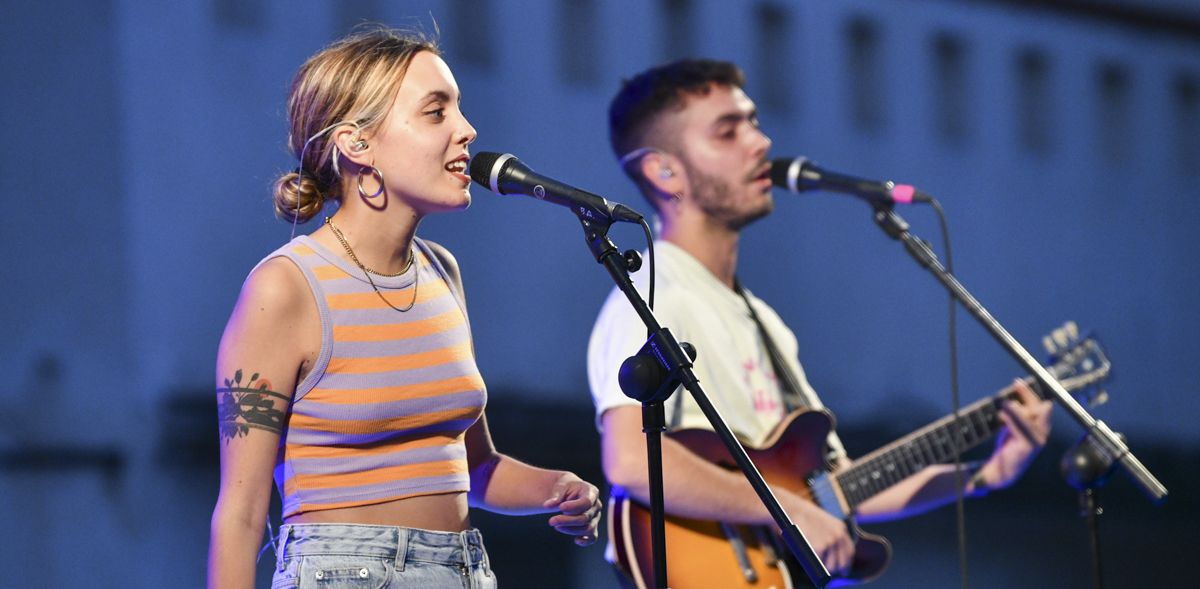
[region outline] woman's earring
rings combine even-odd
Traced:
[[[669,168],[664,168],[660,169],[659,175],[660,179],[666,180],[673,176],[673,171]]]
[[[384,192],[384,176],[381,170],[373,166],[365,166],[364,169],[370,169],[369,174],[375,177],[379,184],[379,188],[374,193],[368,194],[365,191],[362,184],[362,179],[366,174],[360,173],[357,179],[357,189],[361,197],[369,199],[377,197]]]

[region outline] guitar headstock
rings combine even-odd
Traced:
[[[1100,385],[1111,376],[1111,363],[1099,341],[1091,334],[1081,337],[1077,326],[1073,321],[1069,321],[1043,338],[1043,343],[1049,355],[1047,369],[1067,390],[1072,391],[1079,400],[1090,406],[1100,405],[1108,400],[1108,394]]]

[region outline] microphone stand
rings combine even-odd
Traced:
[[[1105,512],[1099,503],[1098,489],[1103,486],[1112,470],[1113,464],[1090,436],[1085,435],[1064,453],[1060,461],[1060,471],[1065,481],[1078,492],[1079,506],[1079,514],[1086,520],[1089,536],[1092,560],[1092,576],[1095,589],[1103,589],[1102,565],[1098,519]]]
[[[1103,422],[1093,418],[1040,363],[1011,336],[965,288],[956,278],[945,270],[927,243],[911,234],[908,223],[895,212],[891,204],[871,201],[875,221],[888,236],[902,242],[905,248],[918,264],[931,272],[957,301],[1030,373],[1037,379],[1042,394],[1051,398],[1064,407],[1069,415],[1081,425],[1099,453],[1108,461],[1121,467],[1153,502],[1158,503],[1166,499],[1167,490],[1137,459],[1123,441]]]
[[[783,509],[737,439],[706,396],[692,370],[693,351],[684,351],[691,346],[677,342],[668,330],[660,325],[632,283],[629,273],[640,268],[640,256],[633,249],[622,255],[608,236],[611,220],[594,218],[586,211],[576,212],[583,228],[586,241],[597,262],[605,266],[616,285],[625,295],[647,328],[649,336],[641,350],[622,364],[620,382],[626,395],[643,402],[643,430],[646,434],[651,502],[652,541],[655,587],[666,589],[667,579],[662,483],[661,434],[666,429],[663,404],[680,384],[690,393],[768,510],[781,531],[784,542],[816,587],[827,587],[832,577],[803,534]]]

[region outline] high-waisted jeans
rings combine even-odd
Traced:
[[[350,524],[299,524],[281,526],[276,548],[277,561],[271,589],[334,589],[349,588],[390,589],[414,587],[433,588],[494,589],[497,584],[478,530],[472,529],[461,532],[444,532],[402,527]]]

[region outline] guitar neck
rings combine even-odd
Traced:
[[[992,438],[1003,425],[998,416],[1003,399],[1015,394],[1011,387],[994,396],[983,399],[961,409],[957,422],[952,414],[938,420],[857,460],[850,467],[834,476],[852,513],[861,503],[930,465],[951,462],[958,455]]]

